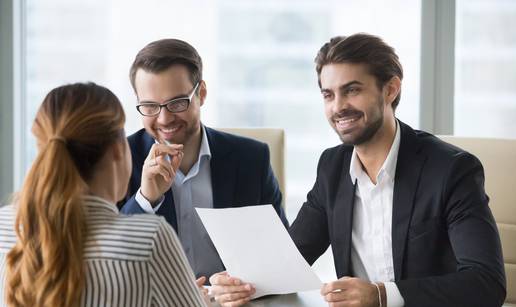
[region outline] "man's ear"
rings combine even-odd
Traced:
[[[207,96],[207,89],[206,84],[204,80],[201,80],[199,83],[199,93],[200,105],[201,107],[204,103]]]
[[[400,92],[401,88],[401,80],[398,76],[394,76],[385,84],[384,89],[385,98],[385,102],[391,105]]]

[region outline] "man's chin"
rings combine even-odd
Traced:
[[[339,137],[341,141],[344,145],[350,145],[354,146],[363,144],[364,143],[368,140],[364,138],[364,134],[362,133],[338,133]]]
[[[356,145],[355,143],[355,139],[349,136],[350,135],[346,135],[344,136],[339,134],[340,139],[343,144],[346,145]]]
[[[175,137],[161,138],[161,140],[164,140],[171,144],[183,144],[184,142],[184,138],[183,138],[176,136]]]
[[[168,143],[175,144],[181,144],[183,139],[183,138],[180,134],[176,133],[173,135],[161,133],[158,131],[153,131],[153,133],[151,134],[153,138],[159,142],[167,141]]]
[[[344,145],[355,145],[355,142],[357,138],[357,134],[356,131],[339,131],[335,129],[335,130],[341,141]]]
[[[338,133],[339,136],[343,144],[356,146],[361,145],[367,143],[372,140],[378,131],[380,127],[376,127],[369,127],[365,129],[358,131],[356,130],[352,132],[354,133]]]

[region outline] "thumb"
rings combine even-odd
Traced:
[[[198,287],[202,287],[206,281],[206,277],[204,276],[201,277],[196,280],[196,283]]]

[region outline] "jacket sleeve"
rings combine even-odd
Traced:
[[[328,229],[328,224],[326,211],[324,207],[325,199],[323,184],[322,166],[324,159],[324,153],[319,160],[317,170],[317,177],[313,187],[307,195],[307,200],[302,206],[295,220],[288,231],[298,249],[307,262],[311,265],[324,253],[330,244],[330,239]]]
[[[457,262],[457,271],[448,275],[403,280],[396,282],[407,306],[502,306],[506,293],[506,285],[500,239],[494,219],[488,205],[488,198],[484,191],[484,174],[482,166],[478,159],[469,153],[461,152],[455,156],[447,175],[443,180],[443,193],[441,201],[445,207],[445,218],[449,237]]]
[[[140,206],[135,199],[136,193],[129,198],[127,200],[122,206],[120,210],[121,213],[126,214],[136,214],[145,213],[145,212]]]

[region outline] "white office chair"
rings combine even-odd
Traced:
[[[286,197],[285,182],[284,150],[285,144],[285,134],[283,129],[269,128],[216,128],[218,130],[254,139],[265,143],[269,146],[271,165],[274,173],[278,181],[279,186],[283,196],[282,203],[283,208],[285,211],[285,201]]]
[[[515,177],[516,171],[516,140],[479,138],[473,138],[449,136],[439,136],[445,141],[461,148],[475,155],[481,161],[484,168],[485,176],[485,185],[486,191],[490,199],[489,205],[495,218],[500,234],[502,245],[507,282],[507,296],[504,306],[516,306],[516,181]]]

